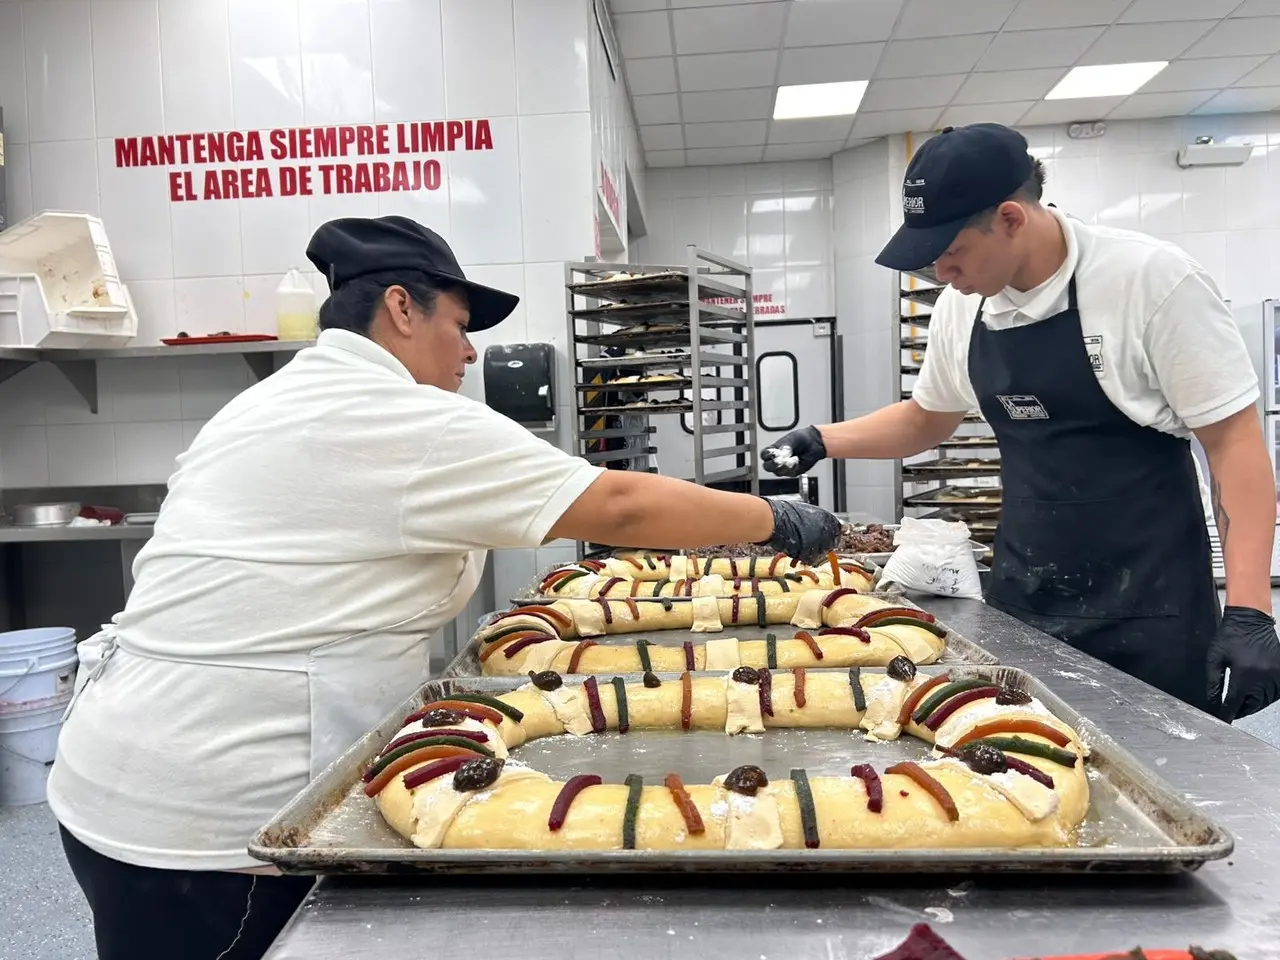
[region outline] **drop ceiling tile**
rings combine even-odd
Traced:
[[[675,9],[698,7],[744,5],[758,3],[773,2],[773,0],[670,0],[670,6]]]
[[[1027,30],[1082,26],[1109,25],[1125,10],[1131,0],[1056,0],[1022,0],[1003,27],[1007,30]]]
[[[855,119],[851,138],[868,139],[911,131],[935,130],[940,112],[940,108],[919,108],[882,112],[861,112]]]
[[[871,79],[884,47],[885,43],[865,43],[852,45],[796,48],[787,48],[783,50],[778,82],[785,85]]]
[[[767,121],[737,121],[685,124],[684,133],[686,147],[693,148],[728,147],[758,145],[763,145],[766,139]]]
[[[764,162],[805,160],[812,159],[824,159],[843,149],[845,141],[842,140],[827,142],[775,144],[765,146]]]
[[[772,85],[776,75],[778,52],[771,50],[738,53],[683,56],[677,57],[680,86],[682,91],[724,90]]]
[[[974,34],[955,37],[889,41],[874,73],[877,78],[900,78],[968,72],[974,67],[994,38],[995,34]]]
[[[646,152],[645,156],[646,164],[650,167],[679,167],[685,165],[685,152],[681,150],[672,150],[668,151],[654,151]]]
[[[1046,69],[990,72],[970,74],[952,101],[960,105],[1005,102],[1024,99],[1039,100],[1066,74],[1066,68],[1055,67]]]
[[[940,107],[949,103],[964,80],[965,74],[953,74],[943,76],[880,80],[873,80],[869,87],[861,105],[861,109],[872,111],[901,110],[933,106]]]
[[[624,57],[629,59],[673,54],[668,16],[665,12],[645,12],[630,14],[621,14],[614,16],[614,28]]]
[[[842,142],[849,136],[853,122],[853,116],[775,120],[770,125],[767,142],[771,144],[782,144],[809,143],[838,140]]]
[[[1245,75],[1233,84],[1238,87],[1251,87],[1280,85],[1280,53],[1266,60],[1258,67]]]
[[[946,108],[937,122],[937,126],[960,126],[973,123],[986,122],[1000,123],[1010,126],[1016,125],[1031,107],[1035,105],[1035,100],[1014,102],[956,105]]]
[[[790,47],[799,47],[887,40],[892,34],[894,25],[903,5],[903,0],[806,0],[792,4],[785,36],[785,44]]]
[[[1125,97],[1096,98],[1065,100],[1042,101],[1033,106],[1024,116],[1020,122],[1024,125],[1069,123],[1079,121],[1092,121],[1104,117],[1124,101]]]
[[[671,57],[660,57],[656,58],[635,58],[625,60],[625,71],[628,90],[633,95],[643,95],[675,92],[678,88],[676,82],[675,59]]]
[[[639,128],[641,142],[646,151],[653,151],[683,149],[684,145],[681,124],[674,123],[652,126],[643,126]]]
[[[771,118],[774,99],[774,89],[769,87],[686,93],[681,95],[681,104],[684,120],[691,123],[712,121],[763,120]]]
[[[894,34],[895,38],[942,37],[974,33],[993,33],[1001,29],[1016,5],[1016,0],[912,0],[908,0]]]
[[[1016,70],[1073,65],[1104,32],[1103,27],[1082,27],[1011,32],[1001,33],[992,43],[976,68],[981,71]]]
[[[1232,12],[1239,4],[1239,0],[1133,0],[1132,4],[1119,18],[1119,23],[1143,23],[1163,21],[1220,20]]]
[[[1280,85],[1271,87],[1235,88],[1222,91],[1193,112],[1198,115],[1244,112],[1265,112],[1280,109]]]
[[[1110,26],[1103,35],[1081,58],[1080,63],[1089,65],[1170,60],[1178,57],[1212,28],[1211,21],[1184,21],[1168,23],[1151,23]]]
[[[1175,60],[1140,89],[1142,94],[1216,89],[1230,86],[1264,63],[1265,56],[1192,59]]]
[[[688,165],[708,165],[750,163],[760,162],[764,146],[748,146],[746,147],[722,147],[690,149],[685,152]]]
[[[609,0],[609,10],[615,15],[625,13],[658,10],[664,10],[668,7],[666,0]]]
[[[1244,0],[1229,16],[1233,18],[1252,17],[1262,17],[1276,14],[1280,8],[1280,3],[1275,0]]]
[[[768,49],[776,49],[781,42],[788,3],[775,2],[739,6],[711,7],[677,10],[672,14],[677,53],[682,54],[713,53]]]
[[[642,125],[652,125],[680,122],[680,105],[678,96],[674,94],[663,94],[646,96],[633,96],[632,100],[637,122]]]
[[[1185,52],[1186,56],[1194,58],[1226,56],[1271,55],[1280,50],[1280,16],[1240,19],[1228,19],[1218,24],[1201,40]]]
[[[1132,95],[1126,99],[1108,115],[1106,119],[1129,119],[1180,116],[1187,114],[1214,96],[1215,91],[1211,89],[1199,91],[1161,92],[1155,93],[1143,92]]]

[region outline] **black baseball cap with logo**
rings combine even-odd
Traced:
[[[307,257],[326,278],[331,292],[338,290],[343,284],[360,276],[399,269],[410,269],[422,272],[436,280],[465,290],[468,296],[470,319],[468,331],[475,332],[490,328],[509,316],[519,302],[518,296],[467,280],[447,242],[433,231],[410,219],[398,215],[377,218],[343,218],[326,222],[316,230],[307,248]]]
[[[1028,153],[1026,139],[1014,129],[996,123],[977,123],[960,127],[948,127],[924,143],[914,155],[904,177],[902,196],[904,223],[876,258],[877,264],[899,270],[915,270],[930,265],[944,253],[972,216],[997,205],[1012,196],[1033,174],[1034,160]]]

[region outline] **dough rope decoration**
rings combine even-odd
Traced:
[[[498,695],[454,694],[412,714],[365,773],[365,790],[393,829],[420,848],[555,850],[730,850],[893,848],[1045,847],[1070,845],[1089,807],[1085,746],[1077,732],[1024,692],[975,677],[926,676],[901,656],[882,674],[863,676],[860,671],[772,671],[742,667],[727,675],[681,675],[680,680],[600,683],[594,676],[569,686],[557,672],[545,671],[515,690]],[[861,729],[869,740],[893,740],[905,732],[933,746],[931,756],[877,770],[870,764],[854,764],[847,777],[811,776],[801,769],[770,773],[753,766],[738,767],[706,784],[685,784],[677,772],[647,781],[634,773],[619,785],[587,772],[559,782],[510,757],[510,751],[539,738],[648,730],[720,730],[731,736],[776,728]]]
[[[851,559],[829,554],[827,564],[811,567],[780,553],[770,557],[712,557],[655,555],[578,561],[552,570],[539,584],[539,592],[551,598],[581,598],[724,597],[797,593],[812,589],[844,588],[866,593],[874,589],[874,571]]]
[[[763,668],[882,666],[901,654],[916,663],[934,663],[944,652],[946,633],[931,614],[842,587],[769,596],[761,593],[728,597],[585,599],[561,600],[518,607],[500,615],[475,635],[483,675],[517,676],[549,669],[568,674],[730,670],[740,666]],[[743,625],[765,627],[786,624],[800,628],[787,638],[768,633],[765,640],[741,640],[732,636],[666,646],[639,639],[633,644],[600,644],[592,637],[666,630],[718,633]]]

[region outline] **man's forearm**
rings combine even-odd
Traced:
[[[1250,607],[1271,613],[1270,570],[1276,518],[1276,507],[1274,474],[1255,412],[1250,409],[1204,431],[1197,431],[1209,457],[1211,503],[1225,560],[1227,605]]]
[[[828,456],[835,459],[899,459],[916,455],[936,445],[951,436],[964,417],[964,413],[939,413],[927,411],[911,400],[905,400],[855,419],[819,427]]]

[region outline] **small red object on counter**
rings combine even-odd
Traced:
[[[1067,955],[1054,955],[1044,954],[1034,957],[1023,957],[1016,960],[1237,960],[1234,956],[1226,951],[1212,950],[1191,946],[1186,949],[1161,949],[1147,950],[1137,947],[1102,953]],[[921,923],[913,926],[906,940],[893,950],[874,959],[876,960],[966,960],[927,924]]]
[[[78,515],[82,518],[106,522],[113,525],[123,522],[124,512],[116,508],[92,506],[84,506]]]

